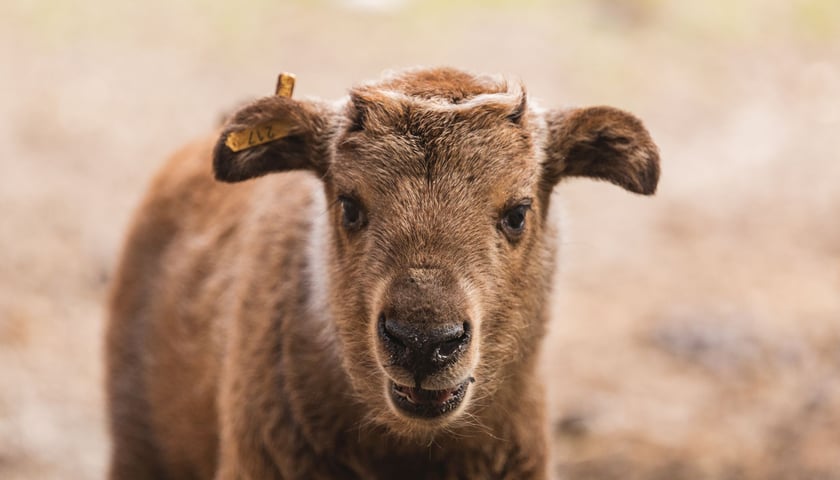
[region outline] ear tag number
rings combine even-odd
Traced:
[[[251,128],[229,133],[225,141],[225,145],[232,151],[237,152],[260,145],[285,137],[291,132],[293,125],[289,122],[285,120],[278,120],[262,124]],[[292,97],[296,77],[292,74],[286,72],[279,74],[275,91],[276,95],[288,98]]]

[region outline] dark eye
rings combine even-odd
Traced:
[[[530,208],[530,204],[521,204],[508,209],[504,212],[501,218],[500,227],[510,240],[515,240],[519,238],[523,232],[526,224],[526,216],[527,212]]]
[[[360,204],[357,200],[351,197],[342,195],[338,199],[342,207],[342,221],[343,227],[349,231],[356,231],[364,227],[366,220],[364,213]]]

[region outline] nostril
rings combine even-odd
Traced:
[[[457,337],[446,340],[439,344],[435,353],[441,359],[445,359],[458,352],[469,343],[471,336],[469,323],[465,322],[462,327],[459,327],[452,332],[458,335]]]
[[[445,342],[438,347],[438,354],[442,357],[447,357],[451,355],[463,345],[461,338],[456,339]]]
[[[399,335],[394,329],[383,313],[379,315],[378,324],[378,331],[381,339],[394,345],[404,348],[406,347],[405,343],[402,340]]]

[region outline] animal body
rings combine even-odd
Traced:
[[[638,194],[653,194],[659,177],[658,151],[639,119],[611,107],[538,109],[519,83],[447,68],[407,70],[351,89],[348,97],[335,103],[275,96],[260,99],[238,111],[211,137],[192,143],[174,155],[157,175],[130,228],[110,299],[107,338],[107,392],[113,449],[110,467],[111,479],[543,479],[549,476],[543,386],[547,380],[536,375],[540,346],[548,322],[557,233],[549,215],[552,188],[571,176],[606,180]]]

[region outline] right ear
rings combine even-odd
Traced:
[[[258,100],[236,112],[226,123],[213,152],[213,168],[216,179],[225,182],[237,182],[261,176],[273,172],[301,169],[313,171],[321,177],[326,173],[328,166],[328,148],[334,115],[326,105],[308,101],[300,101],[278,95]]]

